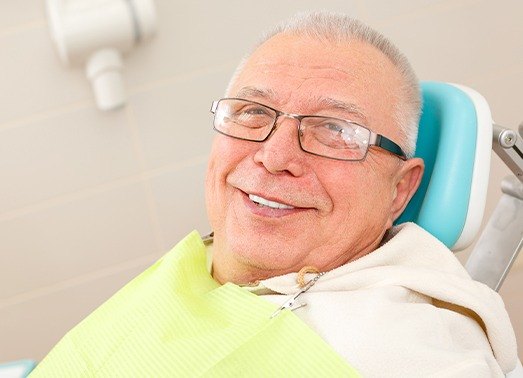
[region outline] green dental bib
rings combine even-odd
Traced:
[[[309,376],[348,377],[359,376],[352,367],[314,332],[289,310],[284,310],[277,317],[270,318],[276,306],[233,284],[218,285],[206,270],[205,248],[199,235],[194,231],[161,259],[132,281],[66,335],[32,373],[31,377],[236,377],[305,377]]]

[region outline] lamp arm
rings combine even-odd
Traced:
[[[502,195],[498,203],[480,236],[472,252],[465,265],[466,269],[473,279],[484,283],[493,289],[498,291],[523,245],[523,142],[521,136],[523,129],[523,122],[519,127],[519,136],[515,131],[493,124],[493,149],[515,175],[504,178],[501,184]]]
[[[503,161],[521,182],[523,182],[523,141],[521,135],[523,132],[523,122],[519,126],[519,135],[514,131],[495,124],[493,124],[493,141],[492,148]]]

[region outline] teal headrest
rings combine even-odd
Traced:
[[[409,204],[396,223],[410,221],[416,223],[434,235],[451,249],[460,236],[464,227],[468,211],[476,149],[477,118],[474,103],[464,91],[450,84],[437,82],[425,82],[421,84],[423,100],[423,104],[415,155],[425,161],[425,171],[420,187]]]

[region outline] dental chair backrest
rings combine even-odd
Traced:
[[[489,175],[493,131],[491,114],[487,102],[480,94],[469,88],[463,86],[438,82],[422,82],[423,106],[415,155],[425,160],[425,172],[420,187],[407,207],[396,223],[400,223],[408,221],[415,222],[435,236],[454,252],[463,249],[472,243],[479,231],[485,206]],[[523,378],[523,366],[519,360],[516,369],[505,376],[509,378]]]
[[[490,110],[486,101],[480,94],[466,87],[440,82],[425,82],[421,84],[423,99],[423,105],[415,156],[423,158],[425,162],[425,172],[419,189],[396,223],[408,221],[415,222],[441,240],[446,246],[455,251],[463,249],[470,245],[479,231],[485,206],[489,175],[492,140],[492,120]]]

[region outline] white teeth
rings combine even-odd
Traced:
[[[276,202],[268,200],[258,196],[251,194],[249,194],[249,196],[250,200],[260,205],[266,206],[271,208],[280,209],[293,209],[294,207]]]

